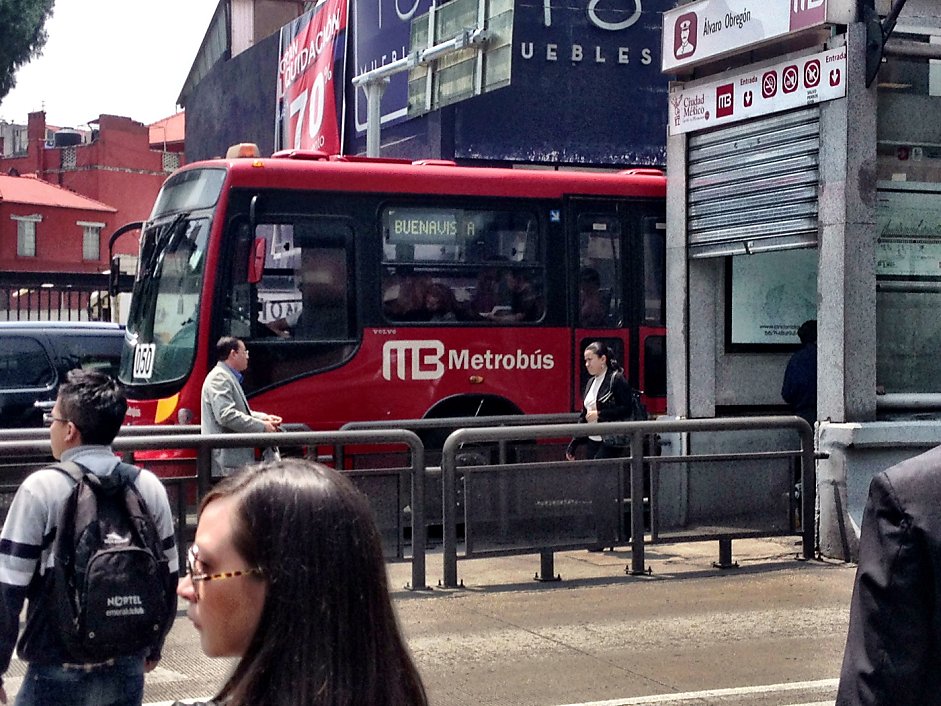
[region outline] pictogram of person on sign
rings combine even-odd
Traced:
[[[676,59],[691,55],[696,51],[696,45],[697,19],[695,14],[689,13],[678,18],[675,28],[674,49],[674,55]]]

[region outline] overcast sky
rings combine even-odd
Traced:
[[[155,122],[177,112],[176,102],[219,0],[163,0],[159,2],[131,0],[55,0],[54,13],[46,22],[48,38],[42,54],[21,68],[16,74],[16,86],[0,103],[0,119],[25,125],[29,112],[45,109],[47,124],[59,127],[76,127],[97,119],[101,113],[125,116],[146,124]]]

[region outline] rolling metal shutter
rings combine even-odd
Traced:
[[[694,135],[689,139],[687,193],[689,252],[691,258],[704,258],[816,246],[818,236],[819,106],[798,110]]]

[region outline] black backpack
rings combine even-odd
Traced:
[[[75,462],[64,462],[50,467],[68,475],[76,484],[62,507],[53,546],[54,566],[51,572],[50,603],[67,651],[77,661],[89,662],[139,654],[159,643],[175,616],[171,612],[172,602],[168,598],[175,590],[156,524],[134,482],[141,471],[130,464],[120,463],[109,476],[98,476]]]

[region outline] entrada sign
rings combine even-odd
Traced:
[[[662,71],[669,72],[692,67],[708,61],[765,43],[792,33],[829,24],[846,24],[856,19],[853,4],[848,0],[702,0],[664,13],[662,36]]]
[[[846,46],[834,49],[729,76],[707,81],[676,85],[670,90],[668,125],[669,135],[675,135],[834,99],[844,97],[846,92]]]

